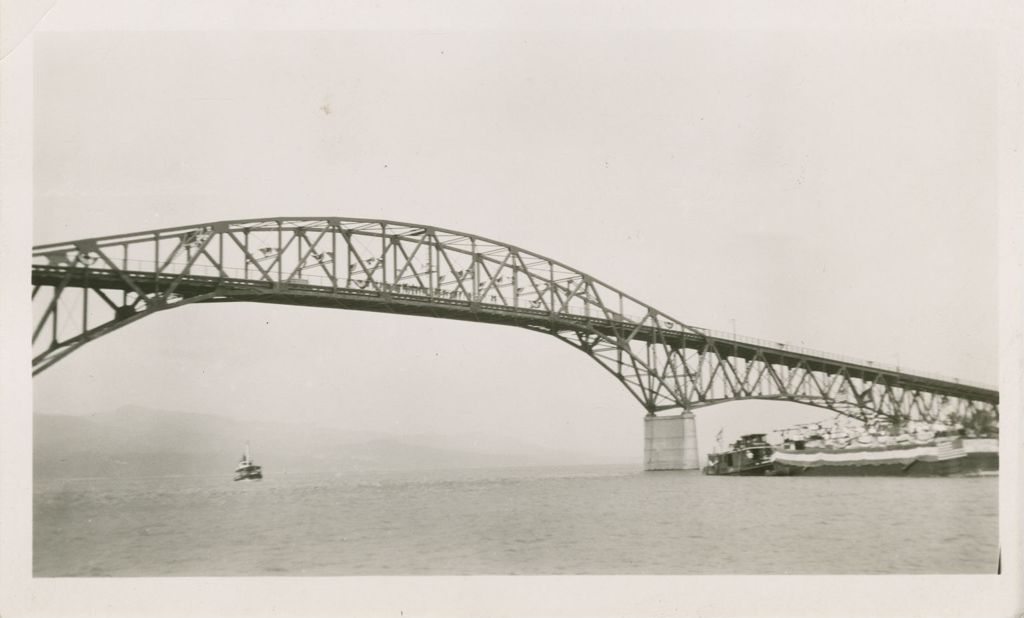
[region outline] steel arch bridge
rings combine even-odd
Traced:
[[[799,402],[861,419],[937,421],[955,414],[965,418],[982,411],[998,415],[998,394],[993,388],[750,338],[731,336],[689,325],[575,268],[509,244],[437,227],[380,220],[321,217],[224,221],[36,246],[33,251],[33,374],[38,374],[84,344],[153,313],[194,303],[249,301],[383,312],[509,325],[548,334],[582,351],[616,377],[650,415],[673,410],[687,411],[731,400],[757,399]]]

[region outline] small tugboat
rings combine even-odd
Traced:
[[[255,465],[250,455],[249,443],[247,441],[244,453],[235,471],[234,481],[247,480],[258,480],[262,479],[262,470],[261,466]]]
[[[708,462],[703,471],[707,475],[763,476],[771,470],[773,466],[771,446],[764,440],[765,434],[748,434],[742,436],[724,452],[717,452],[708,454]]]

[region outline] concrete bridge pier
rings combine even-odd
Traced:
[[[644,418],[645,429],[644,469],[648,471],[661,470],[692,470],[700,468],[697,446],[696,426],[694,414],[688,410],[677,416],[659,416],[649,415]]]

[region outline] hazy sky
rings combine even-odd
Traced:
[[[225,219],[288,215],[374,217],[437,225],[510,242],[579,268],[688,323],[993,384],[997,382],[996,48],[984,33],[945,31],[501,31],[480,32],[50,33],[35,37],[35,244]],[[506,327],[325,309],[231,304],[187,307],[150,317],[87,345],[34,379],[36,412],[83,414],[130,404],[256,419],[281,419],[400,433],[487,433],[549,446],[642,458],[643,408],[595,362],[553,338]],[[830,416],[809,407],[749,402],[710,407],[698,413],[702,451],[720,426],[728,436]]]

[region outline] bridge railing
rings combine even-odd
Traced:
[[[973,387],[994,390],[992,386],[928,372],[906,371],[899,366],[860,359],[809,348],[694,326],[686,324],[685,328],[728,343],[743,343],[763,349],[768,349],[831,360],[846,364],[863,366],[893,373],[910,375]],[[473,301],[496,306],[509,306],[494,295],[490,298],[468,298],[461,292],[440,285],[430,288],[399,283],[385,283],[355,278],[347,278],[339,273],[336,282],[326,275],[301,272],[281,282],[291,286],[305,285],[329,288],[364,290],[385,290],[394,293],[467,302]],[[252,268],[248,269],[230,266],[217,267],[205,264],[174,262],[159,265],[153,260],[126,259],[118,261],[117,267],[122,270],[143,273],[153,273],[161,266],[165,274],[179,274],[187,270],[189,276],[216,278],[226,277],[238,280],[258,280],[261,274]],[[662,318],[658,323],[659,327],[668,331],[682,332],[684,324]],[[648,317],[626,314],[617,314],[622,322],[634,325],[643,323]],[[593,318],[598,317],[570,305],[567,314],[579,317]],[[93,270],[111,271],[110,266],[98,262],[88,267]]]
[[[893,373],[910,375],[985,389],[995,389],[990,385],[964,380],[935,373],[912,370],[908,371],[897,365],[876,362],[799,346],[781,343],[697,327],[691,327],[715,338],[730,341],[744,342],[760,347],[818,357],[848,364],[866,366],[871,368]]]

